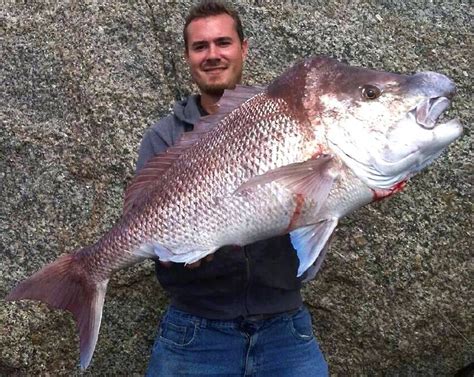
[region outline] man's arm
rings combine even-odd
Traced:
[[[170,145],[166,142],[164,138],[160,136],[154,127],[159,127],[159,123],[158,125],[148,129],[143,138],[141,142],[138,154],[138,158],[136,166],[136,173],[143,168],[146,163],[154,156],[160,153],[165,151]]]
[[[161,119],[147,130],[141,142],[139,150],[135,173],[142,169],[149,160],[156,155],[164,152],[175,143],[175,140],[178,140],[180,136],[184,131],[184,124],[180,121],[172,114]]]

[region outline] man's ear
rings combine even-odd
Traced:
[[[247,56],[248,50],[248,39],[244,39],[241,44],[243,60],[245,60]]]

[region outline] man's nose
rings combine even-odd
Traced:
[[[207,59],[209,60],[213,60],[220,59],[219,50],[219,49],[216,45],[212,44],[209,46]]]

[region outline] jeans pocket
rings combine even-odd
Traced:
[[[187,323],[181,323],[177,324],[173,323],[168,320],[164,320],[160,325],[159,340],[165,343],[170,345],[182,347],[190,345],[193,341],[195,337],[197,329],[195,324],[191,322]]]
[[[314,337],[313,331],[312,327],[311,316],[307,310],[308,309],[302,309],[292,316],[289,322],[291,329],[292,333],[295,337],[297,339],[301,341],[311,341]]]

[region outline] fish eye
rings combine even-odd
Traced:
[[[377,87],[373,85],[364,85],[361,89],[362,96],[364,99],[373,100],[377,98],[381,95],[381,90]]]

